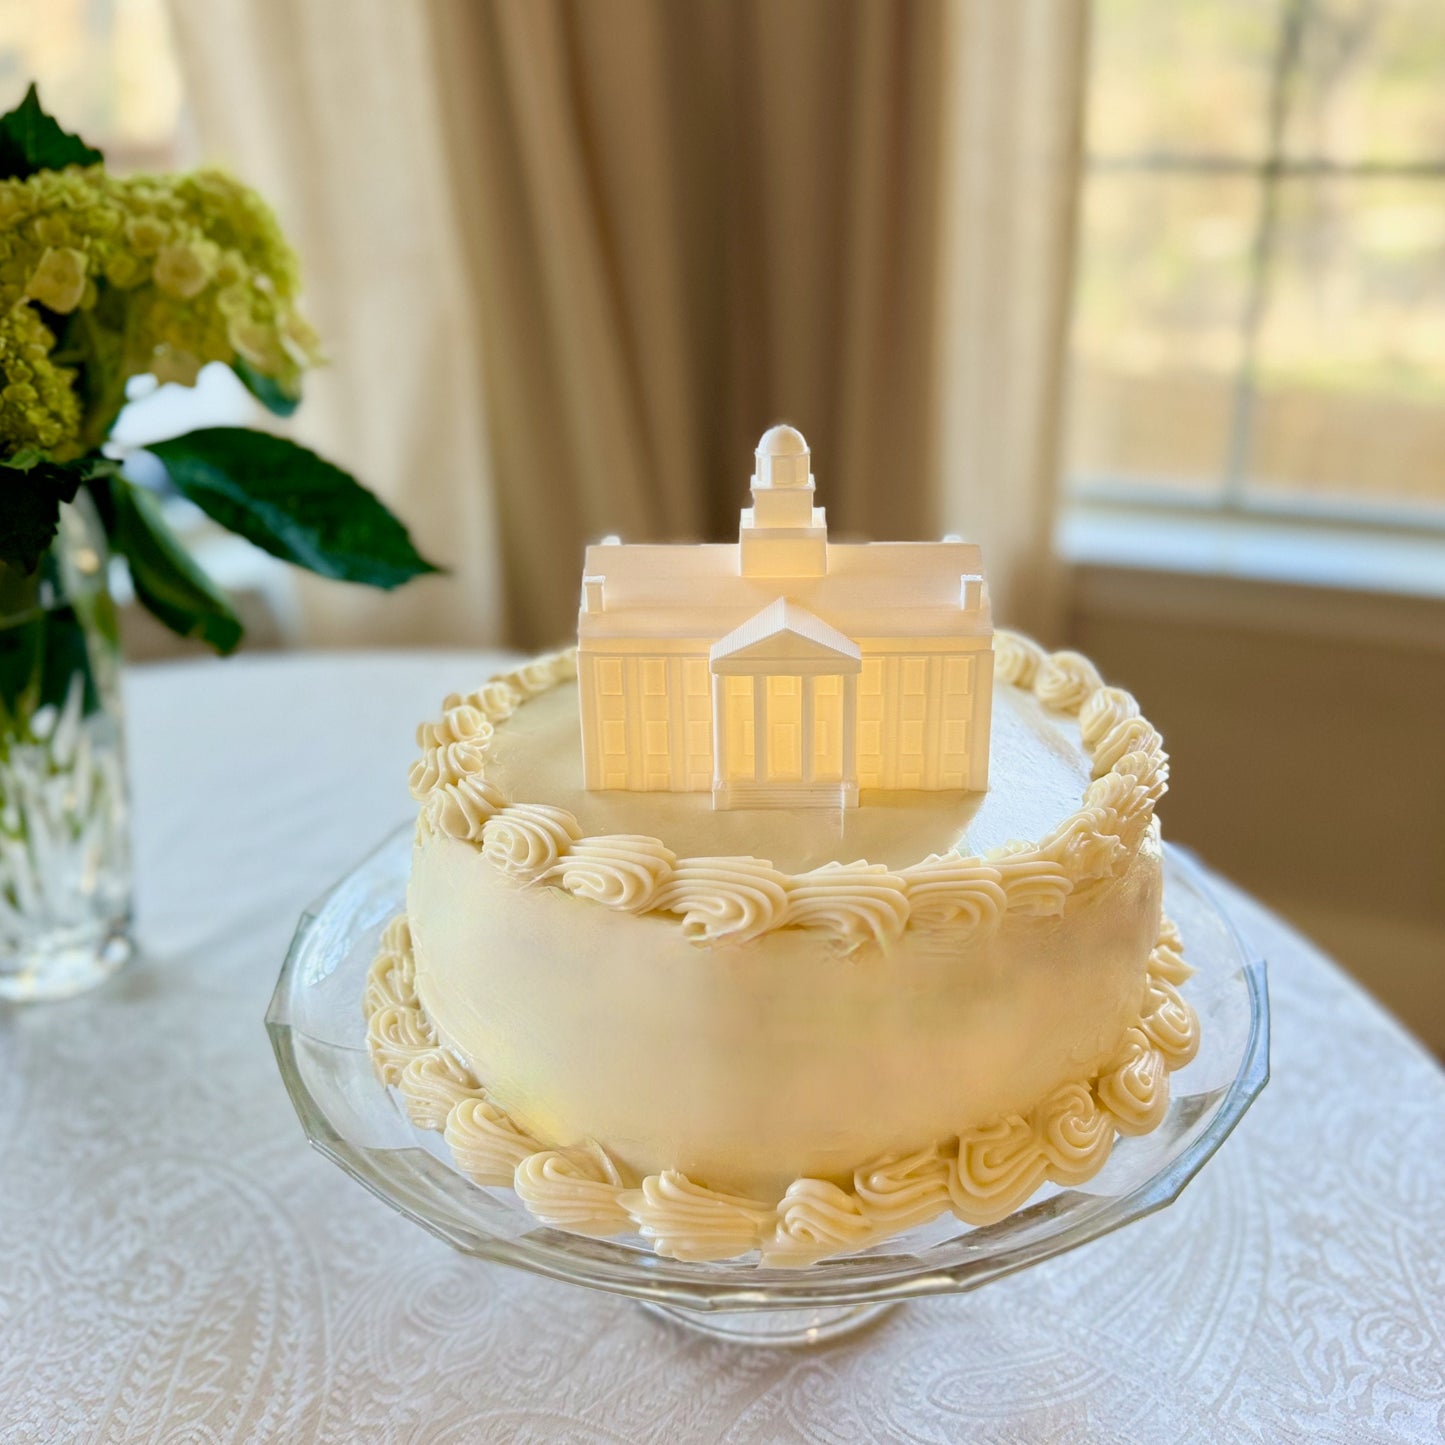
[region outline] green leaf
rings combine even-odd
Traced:
[[[28,575],[34,572],[42,556],[55,536],[59,521],[59,504],[73,500],[83,475],[83,469],[74,465],[55,463],[28,449],[0,466],[0,561]]]
[[[301,400],[299,389],[293,392],[288,390],[277,380],[257,370],[238,355],[231,363],[232,370],[250,393],[270,412],[281,417],[290,417],[297,409]]]
[[[109,490],[114,513],[113,546],[126,557],[139,601],[178,636],[200,638],[222,655],[235,650],[244,630],[225,595],[189,555],[164,518],[155,494],[118,476],[111,479]]]
[[[325,577],[391,589],[414,577],[440,570],[417,553],[405,528],[381,502],[350,475],[297,443],[266,433],[237,428],[209,428],[148,447],[161,460],[178,490],[218,523],[282,559]]]
[[[59,170],[71,164],[90,165],[103,163],[103,154],[75,135],[67,132],[41,107],[36,86],[32,83],[20,105],[0,118],[0,179],[22,179],[42,170]]]

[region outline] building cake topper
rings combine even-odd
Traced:
[[[856,806],[860,789],[981,790],[987,787],[993,672],[992,625],[979,548],[952,538],[930,543],[830,543],[823,508],[817,507],[808,446],[796,429],[780,424],[764,434],[757,448],[751,507],[743,509],[737,544],[623,545],[613,537],[587,549],[577,633],[584,785],[591,790],[710,791],[715,808]]]

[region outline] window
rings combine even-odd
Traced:
[[[0,108],[10,109],[33,81],[38,85],[46,108],[106,154],[109,169],[120,171],[169,169],[190,164],[181,80],[164,0],[0,0]]]
[[[1096,0],[1066,466],[1075,500],[1265,516],[1348,518],[1410,528],[1445,525],[1445,3],[1432,0]]]

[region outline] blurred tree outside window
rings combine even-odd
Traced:
[[[1081,220],[1072,351],[1067,470],[1070,491],[1077,498],[1187,504],[1223,511],[1350,516],[1411,525],[1445,525],[1445,0],[1095,0],[1088,119],[1088,159]]]
[[[0,99],[5,110],[18,101],[31,81],[38,84],[45,108],[105,153],[109,169],[123,172],[174,169],[188,164],[181,81],[165,0],[0,0]]]

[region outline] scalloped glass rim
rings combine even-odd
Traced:
[[[1049,1185],[1016,1213],[992,1226],[972,1229],[949,1216],[887,1240],[861,1253],[796,1269],[764,1268],[751,1262],[686,1263],[658,1257],[638,1238],[598,1240],[561,1232],[536,1222],[510,1190],[478,1187],[454,1169],[439,1135],[413,1127],[394,1094],[375,1079],[367,1052],[361,1006],[364,979],[383,927],[404,905],[414,827],[407,823],[302,915],[267,1012],[266,1024],[287,1090],[311,1144],[393,1208],[464,1253],[520,1267],[554,1279],[695,1311],[775,1309],[874,1303],[966,1291],[1101,1236],[1172,1203],[1228,1136],[1269,1079],[1269,1016],[1265,962],[1252,955],[1212,896],[1198,863],[1178,846],[1166,845],[1165,908],[1183,931],[1188,959],[1199,970],[1186,987],[1203,1025],[1200,1057],[1172,1077],[1172,1100],[1164,1122],[1149,1136],[1119,1139],[1105,1169],[1085,1186],[1062,1190]]]

